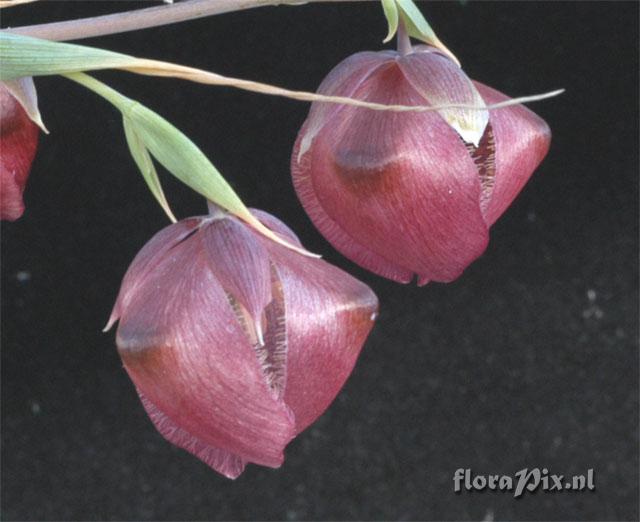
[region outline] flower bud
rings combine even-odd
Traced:
[[[279,468],[286,444],[324,412],[348,378],[377,313],[377,298],[367,286],[323,260],[301,255],[261,235],[235,217],[219,211],[214,215],[185,219],[158,232],[137,255],[126,274],[107,328],[119,319],[116,341],[119,353],[146,410],[159,432],[169,441],[190,452],[222,474],[235,479],[249,462]],[[253,210],[254,216],[286,241],[301,246],[296,236],[281,222],[263,211]]]
[[[419,286],[432,281],[450,282],[487,248],[489,228],[509,206],[548,151],[551,133],[545,121],[520,104],[487,111],[486,106],[508,100],[507,96],[480,83],[471,81],[455,63],[435,48],[419,45],[405,55],[394,51],[362,52],[349,57],[333,69],[317,91],[323,95],[346,96],[370,102],[401,105],[467,105],[424,112],[375,111],[351,106],[314,103],[297,139],[291,161],[294,186],[304,208],[320,232],[344,255],[372,272],[399,282],[408,283],[417,273]]]
[[[38,127],[29,117],[21,105],[1,82],[0,85],[0,219],[13,221],[21,217],[24,211],[23,194],[33,159],[36,151],[38,138]]]

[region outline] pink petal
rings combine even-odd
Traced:
[[[209,445],[176,425],[160,410],[138,390],[141,401],[148,415],[161,435],[171,443],[190,452],[211,467],[228,478],[235,479],[243,472],[246,463],[239,456]]]
[[[135,384],[145,396],[175,424],[205,445],[233,453],[243,460],[277,468],[283,462],[283,449],[295,433],[292,413],[283,402],[274,398],[259,364],[255,352],[234,313],[221,286],[216,280],[203,253],[202,238],[198,232],[172,249],[145,279],[122,313],[117,335],[118,348],[126,368]]]
[[[202,229],[202,237],[205,254],[209,262],[209,267],[225,290],[244,307],[249,314],[260,342],[262,342],[262,332],[261,317],[264,309],[271,300],[271,292],[269,260],[266,249],[249,228],[232,217],[228,217],[210,222]]]
[[[396,53],[390,52],[360,52],[349,57],[336,66],[323,81],[317,90],[318,94],[351,97],[359,86],[382,65],[394,59]],[[311,145],[315,137],[329,119],[346,106],[330,103],[313,103],[307,119],[307,130],[300,143],[298,152],[294,157],[299,162]]]
[[[9,167],[5,169],[3,164],[0,168],[2,172],[0,176],[0,219],[4,220],[13,221],[17,220],[23,215],[25,208],[23,200],[23,194],[24,186],[15,180],[16,169]],[[4,164],[7,158],[3,158],[2,163]]]
[[[364,284],[337,268],[321,260],[304,257],[275,245],[270,248],[284,294],[287,347],[287,368],[284,400],[294,413],[296,421],[296,432],[302,431],[326,410],[344,384],[354,366],[363,344],[372,327],[377,312],[378,302],[374,293]]]
[[[129,267],[121,285],[120,291],[110,317],[104,331],[109,330],[121,315],[122,310],[127,307],[131,298],[143,285],[147,276],[164,258],[166,254],[199,226],[203,218],[189,218],[168,226],[161,230],[148,241],[136,256]]]
[[[503,212],[507,209],[549,150],[551,135],[550,129],[544,120],[522,105],[516,105],[490,111],[490,121],[495,136],[496,158],[495,183],[485,213],[485,218],[489,226],[493,224]],[[488,105],[508,100],[507,96],[478,82],[474,83]]]
[[[0,150],[0,219],[14,221],[23,215],[24,209],[23,194],[33,159],[36,153],[39,129],[31,120],[15,98],[10,93],[5,86],[0,83]]]
[[[302,137],[307,134],[307,120],[300,131],[292,153],[291,166],[292,177],[295,190],[309,217],[321,233],[335,248],[357,264],[377,274],[401,283],[409,283],[413,277],[412,270],[405,268],[373,251],[369,248],[358,242],[357,238],[350,235],[335,221],[328,215],[318,200],[309,172],[311,168],[311,155],[305,155],[298,161]]]
[[[308,155],[308,161],[293,169],[294,185],[303,205],[322,234],[349,258],[379,274],[396,273],[402,281],[408,272],[417,273],[423,280],[450,281],[458,277],[464,268],[485,250],[489,234],[480,210],[480,184],[478,172],[462,141],[455,132],[438,114],[381,112],[349,107],[342,110],[338,118],[332,118],[318,134]],[[396,64],[391,62],[361,84],[354,94],[356,98],[383,103],[408,104],[424,104],[424,99],[411,87]],[[330,223],[338,223],[344,234],[354,240],[351,245]],[[363,255],[363,249],[370,251],[370,256]],[[317,218],[324,213],[329,219]]]
[[[458,65],[432,48],[425,46],[418,46],[414,52],[399,59],[398,63],[406,78],[413,87],[430,105],[461,104],[484,107],[485,103],[473,83]],[[445,121],[454,128],[464,141],[478,145],[489,120],[489,112],[485,110],[477,110],[462,108],[448,108],[437,111]]]

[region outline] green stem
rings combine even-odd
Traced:
[[[134,101],[121,94],[107,85],[84,73],[78,72],[74,73],[63,74],[63,76],[85,87],[104,98],[115,106],[119,110],[124,113],[129,105],[135,103]]]

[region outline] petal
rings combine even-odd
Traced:
[[[160,410],[138,390],[141,401],[146,411],[156,428],[163,437],[173,444],[190,452],[211,467],[228,478],[235,479],[243,472],[246,463],[239,456],[209,445],[176,425]]]
[[[188,218],[166,227],[153,236],[138,253],[129,267],[123,281],[115,304],[108,322],[103,331],[108,331],[119,318],[122,310],[127,307],[131,298],[143,285],[148,274],[158,266],[167,253],[198,227],[202,222],[203,218]]]
[[[294,435],[294,419],[285,404],[274,397],[268,386],[254,350],[236,318],[223,289],[216,280],[202,251],[203,247],[199,231],[175,247],[153,270],[123,310],[117,334],[117,345],[127,371],[139,390],[177,426],[197,438],[204,444],[232,453],[247,461],[277,468],[283,461],[283,449]]]
[[[360,243],[356,238],[350,235],[335,221],[330,217],[319,202],[310,173],[311,165],[311,155],[303,155],[299,162],[301,142],[307,133],[308,120],[301,129],[295,144],[291,160],[291,169],[294,188],[306,212],[316,227],[321,233],[335,248],[357,264],[379,275],[401,283],[409,283],[413,276],[413,271],[400,265],[392,260],[386,258]]]
[[[394,59],[397,53],[389,52],[360,52],[349,57],[336,66],[323,81],[317,90],[318,94],[351,97],[352,93],[380,66]],[[307,121],[307,131],[302,139],[295,160],[300,161],[302,156],[306,153],[318,132],[322,129],[326,122],[345,106],[331,103],[313,103]]]
[[[204,226],[202,232],[202,239],[206,257],[209,262],[209,267],[227,293],[240,303],[248,313],[259,341],[262,345],[262,332],[261,317],[264,309],[271,300],[271,290],[269,260],[267,252],[262,243],[248,227],[234,218],[228,217],[211,221]]]
[[[495,181],[485,213],[485,218],[489,226],[493,224],[503,212],[507,209],[549,150],[551,133],[545,121],[523,105],[513,105],[503,108],[492,110],[490,114],[490,121],[493,129],[495,142]],[[474,83],[488,105],[508,100],[507,96],[478,82]]]
[[[432,48],[425,46],[418,46],[414,52],[400,58],[398,62],[406,78],[416,91],[431,105],[462,104],[480,107],[485,107],[484,100],[472,82],[459,66],[439,52]],[[464,141],[478,145],[489,120],[489,111],[464,108],[448,108],[437,111],[448,124],[452,126]]]
[[[2,170],[2,174],[0,177],[0,219],[11,221],[15,221],[23,215],[25,208],[23,200],[23,193],[24,187],[15,181],[11,174],[16,171],[12,169],[4,169],[6,157],[0,160],[0,167]]]
[[[302,431],[326,410],[344,384],[354,366],[363,344],[372,327],[377,313],[378,303],[376,296],[367,286],[341,270],[321,260],[300,256],[274,244],[270,249],[283,291],[285,307],[287,348],[287,368],[284,400],[294,413],[296,421],[296,432]]]
[[[0,194],[0,219],[13,221],[21,217],[24,211],[23,194],[33,159],[36,152],[39,132],[37,127],[29,118],[18,102],[5,86],[0,83]]]
[[[317,136],[306,163],[293,170],[295,188],[303,205],[316,225],[329,241],[351,259],[382,275],[394,269],[402,277],[408,272],[416,273],[424,280],[450,281],[458,277],[464,268],[485,250],[489,234],[480,210],[481,187],[477,169],[464,144],[453,129],[437,113],[392,113],[350,107],[344,109],[337,118],[332,118]],[[393,63],[380,69],[359,87],[354,97],[382,103],[421,104],[425,101],[407,82],[397,64]],[[319,208],[355,242],[350,246],[324,219],[318,219]],[[363,248],[390,263],[379,266],[362,255]],[[312,192],[318,202],[308,196]]]

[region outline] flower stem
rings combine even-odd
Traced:
[[[299,0],[185,0],[183,2],[88,18],[3,29],[2,32],[9,32],[37,38],[60,41],[88,38],[154,27],[220,14],[265,6],[292,5],[317,2],[372,1],[374,0],[307,0],[303,3]]]
[[[406,29],[406,25],[400,16],[397,32],[397,49],[399,53],[403,56],[410,54],[412,50],[410,39]]]
[[[125,96],[121,94],[107,85],[84,73],[79,72],[61,75],[85,87],[107,100],[117,108],[122,111],[125,107],[127,103],[133,104],[134,102]]]

